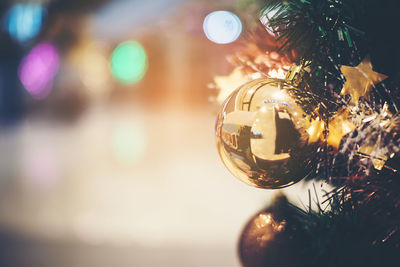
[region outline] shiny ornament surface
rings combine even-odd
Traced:
[[[306,266],[307,260],[303,256],[308,252],[303,250],[310,242],[309,237],[304,229],[305,227],[298,219],[298,212],[288,204],[286,197],[280,197],[269,207],[259,212],[250,219],[244,228],[239,239],[238,246],[239,257],[243,266],[248,267],[273,267]]]
[[[233,175],[250,185],[262,188],[273,189],[288,186],[302,179],[312,171],[318,141],[322,133],[323,125],[318,119],[312,120],[304,111],[295,99],[292,92],[297,89],[290,86],[282,80],[274,79],[256,79],[245,84],[234,91],[223,104],[223,108],[217,118],[215,129],[218,151],[223,162]]]

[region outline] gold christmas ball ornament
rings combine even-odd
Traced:
[[[217,118],[215,130],[219,154],[224,164],[232,174],[247,184],[261,188],[274,189],[289,186],[309,175],[314,166],[316,150],[318,146],[318,142],[322,134],[323,124],[318,118],[314,119],[307,115],[302,108],[296,101],[292,91],[296,89],[282,80],[261,78],[249,82],[236,89],[225,101],[222,109]]]

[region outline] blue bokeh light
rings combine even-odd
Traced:
[[[4,28],[8,31],[12,38],[20,42],[24,42],[29,40],[33,38],[39,34],[46,11],[40,4],[16,4],[8,10],[3,22]]]
[[[227,44],[235,41],[240,35],[242,31],[242,24],[240,20],[236,15],[231,12],[227,11],[215,11],[206,16],[203,25],[203,29],[206,36],[210,41],[220,44]]]

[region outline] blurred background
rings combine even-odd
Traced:
[[[217,92],[210,85],[216,75],[228,75],[233,69],[225,57],[234,52],[236,43],[257,18],[253,13],[253,0],[185,0],[140,1],[136,0],[1,0],[0,7],[0,266],[58,267],[123,266],[240,266],[236,253],[237,240],[244,225],[250,216],[269,202],[273,192],[249,187],[237,180],[225,169],[218,156],[213,133],[217,105],[213,100]],[[228,33],[223,33],[214,19],[204,24],[207,15],[217,10],[226,10],[238,15],[223,21]],[[298,199],[297,189],[304,191],[302,184],[291,187],[292,199]]]

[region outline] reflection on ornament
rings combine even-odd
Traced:
[[[302,179],[310,173],[314,165],[314,157],[320,133],[321,125],[310,118],[295,100],[291,93],[295,88],[288,85],[283,80],[271,79],[258,79],[247,83],[237,89],[227,98],[217,119],[216,126],[217,147],[222,160],[231,173],[243,181],[256,187],[273,189],[288,186]],[[310,127],[315,127],[312,131]]]
[[[255,246],[262,248],[268,246],[269,243],[274,240],[275,236],[281,232],[285,229],[286,221],[278,221],[273,218],[273,214],[269,212],[262,212],[253,218],[248,227],[252,228],[245,237],[256,243]]]
[[[387,76],[373,71],[372,66],[370,60],[367,58],[356,67],[342,66],[341,70],[346,79],[346,81],[341,92],[342,96],[348,94],[352,96],[351,100],[353,104],[357,103],[360,97],[367,97],[372,87],[373,87],[378,83],[387,78]]]

